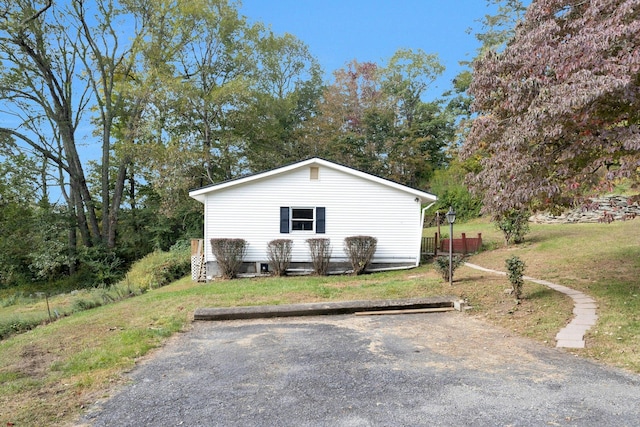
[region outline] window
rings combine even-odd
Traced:
[[[300,208],[280,207],[280,233],[288,233],[291,231],[303,231],[314,232],[321,234],[325,233],[325,225],[326,211],[324,207],[307,208]]]
[[[291,229],[294,231],[312,231],[314,223],[314,208],[291,208]]]

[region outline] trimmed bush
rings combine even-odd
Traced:
[[[277,239],[269,242],[267,246],[267,253],[269,262],[271,265],[276,276],[282,276],[286,275],[286,271],[290,265],[292,248],[293,243],[292,240],[286,239]]]
[[[506,267],[508,271],[507,275],[510,282],[512,286],[514,296],[517,303],[521,299],[523,282],[523,274],[526,267],[525,263],[520,258],[516,256],[512,256],[506,260]]]
[[[435,267],[445,281],[449,282],[449,259],[448,255],[446,256],[441,256],[435,257],[434,262]],[[464,263],[465,256],[460,255],[452,255],[452,264],[451,269],[453,274],[458,267]]]
[[[234,238],[215,238],[210,240],[212,251],[215,257],[222,276],[224,279],[231,279],[236,277],[242,264],[246,252],[247,244],[246,240]]]
[[[309,246],[313,267],[314,273],[322,276],[327,275],[332,251],[330,245],[330,239],[324,238],[314,238],[305,240]]]
[[[361,274],[368,266],[376,250],[377,244],[377,239],[370,236],[351,236],[344,239],[344,251],[349,257],[354,274],[357,275]]]

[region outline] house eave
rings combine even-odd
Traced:
[[[421,204],[436,201],[437,197],[435,195],[398,183],[345,166],[319,158],[313,158],[295,163],[272,170],[211,185],[190,191],[189,196],[202,203],[205,203],[206,195],[218,191],[235,186],[237,186],[264,179],[304,167],[315,165],[333,169],[396,189],[410,194],[415,196]]]

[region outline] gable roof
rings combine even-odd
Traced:
[[[264,172],[251,175],[203,187],[189,192],[189,196],[203,203],[206,195],[220,190],[283,174],[301,168],[311,166],[321,166],[336,170],[383,185],[414,195],[424,201],[436,201],[437,197],[432,194],[419,190],[370,174],[345,166],[319,158],[312,158]]]

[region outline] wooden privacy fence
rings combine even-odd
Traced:
[[[422,237],[421,250],[422,256],[437,256],[438,254],[449,253],[449,239],[440,239],[438,233],[434,233],[434,237]],[[456,253],[466,254],[476,252],[482,247],[482,238],[481,233],[477,233],[477,237],[473,238],[466,237],[466,233],[462,233],[460,238],[453,238],[453,252]]]

